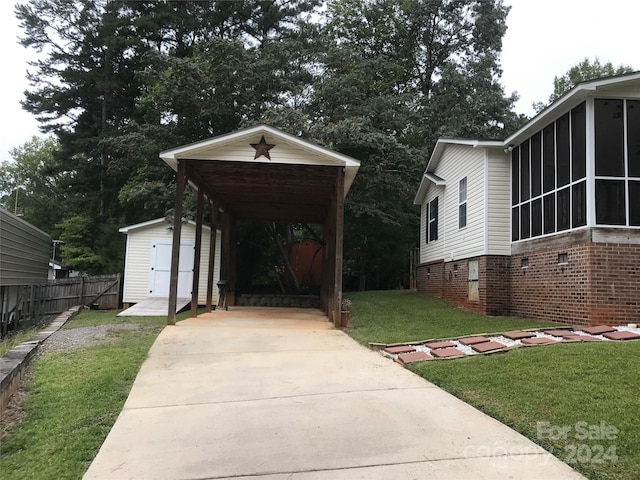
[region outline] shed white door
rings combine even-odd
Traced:
[[[152,246],[151,258],[150,287],[150,296],[169,297],[172,241],[168,239],[159,239],[154,242]],[[180,248],[178,287],[178,292],[177,296],[185,298],[191,296],[193,275],[194,255],[194,242],[182,242]]]

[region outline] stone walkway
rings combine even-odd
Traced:
[[[381,352],[384,356],[390,358],[403,365],[415,362],[442,359],[460,358],[480,354],[490,354],[503,352],[523,346],[533,346],[560,343],[593,342],[623,341],[640,339],[640,329],[635,325],[628,326],[598,326],[579,329],[565,328],[555,328],[522,330],[496,334],[468,336],[456,338],[388,345],[384,346]]]

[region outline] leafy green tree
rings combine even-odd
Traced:
[[[58,188],[63,193],[61,210],[94,219],[97,225],[132,223],[160,215],[169,207],[166,200],[173,183],[173,173],[158,160],[158,151],[233,130],[241,120],[257,116],[265,104],[294,102],[305,94],[295,71],[306,76],[306,57],[295,53],[307,47],[313,31],[304,17],[319,4],[319,0],[250,0],[241,2],[189,1],[174,2],[98,0],[29,0],[16,6],[16,15],[24,31],[21,44],[41,52],[40,58],[32,63],[29,78],[31,86],[25,94],[24,108],[38,116],[42,130],[56,134],[61,147],[55,153],[54,169],[60,176]],[[101,239],[86,236],[78,238],[93,252]],[[118,234],[114,231],[104,233],[108,238]]]
[[[546,103],[542,102],[534,102],[533,107],[538,113],[554,102],[579,83],[590,80],[629,73],[633,72],[633,68],[622,64],[616,67],[611,62],[601,63],[597,57],[592,61],[586,58],[572,67],[563,75],[554,77],[554,85],[553,92]]]
[[[363,163],[347,202],[345,241],[346,271],[362,285],[383,288],[399,286],[407,254],[417,240],[418,213],[411,202],[430,149],[439,135],[505,137],[521,120],[511,112],[515,96],[506,96],[500,84],[499,56],[508,8],[499,0],[406,0],[334,0],[327,5],[326,22],[310,20],[321,0],[247,0],[239,2],[195,1],[170,2],[110,0],[29,0],[15,8],[25,32],[21,44],[44,52],[29,76],[32,84],[23,106],[41,118],[43,130],[55,133],[61,146],[54,154],[53,171],[60,176],[56,184],[61,196],[61,212],[70,212],[56,224],[70,242],[65,254],[74,267],[94,272],[118,268],[105,257],[117,258],[107,248],[119,224],[139,222],[162,214],[172,207],[173,173],[157,159],[159,151],[264,121],[357,158]]]
[[[64,211],[60,208],[63,200],[63,193],[60,187],[65,174],[57,171],[54,157],[59,148],[57,140],[53,137],[42,138],[33,136],[31,140],[19,147],[12,149],[9,154],[14,158],[13,162],[1,162],[0,167],[0,197],[5,207],[9,210],[24,217],[30,223],[48,233],[52,233],[55,225],[62,217]]]
[[[141,48],[135,28],[128,17],[121,14],[123,6],[117,2],[94,0],[33,0],[29,3],[16,6],[16,15],[25,31],[21,44],[42,52],[44,56],[30,63],[33,68],[28,75],[32,88],[25,93],[24,108],[35,114],[40,121],[42,130],[55,133],[60,141],[59,170],[76,172],[72,190],[84,199],[85,207],[94,215],[104,215],[117,208],[116,197],[118,179],[106,174],[112,155],[102,141],[131,120],[141,87],[135,78],[135,71],[140,67],[136,51]]]
[[[90,275],[122,271],[124,252],[124,240],[122,236],[114,236],[112,231],[118,227],[112,219],[98,219],[81,214],[79,215],[69,216],[56,225],[60,239],[64,242],[61,247],[63,263],[76,270]]]
[[[314,126],[310,129],[312,136],[335,149],[361,160],[361,168],[347,200],[345,218],[345,270],[367,288],[392,288],[401,285],[411,249],[417,242],[419,219],[412,200],[431,148],[439,136],[501,138],[518,128],[522,121],[513,111],[516,95],[506,96],[500,82],[499,57],[509,9],[499,0],[440,1],[416,0],[401,2],[390,0],[337,0],[329,4],[325,54],[321,57],[323,73],[315,84],[308,115]]]
[[[55,226],[61,231],[59,237],[64,243],[61,249],[63,262],[74,269],[84,273],[92,274],[101,272],[101,259],[98,253],[90,246],[93,244],[95,223],[93,219],[86,215],[77,215],[66,218]]]

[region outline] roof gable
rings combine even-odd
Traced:
[[[487,141],[468,139],[460,139],[442,138],[438,139],[428,163],[413,203],[421,206],[430,184],[443,185],[433,179],[432,175],[435,171],[446,149],[451,145],[460,145],[472,148],[482,147],[507,149],[520,143],[575,107],[591,96],[611,96],[634,97],[640,98],[640,71],[632,73],[581,82],[532,119],[515,133],[503,141]]]
[[[344,196],[348,192],[360,166],[360,162],[350,157],[309,142],[266,125],[256,126],[161,152],[160,157],[175,170],[177,169],[177,159],[184,159],[229,162],[297,165],[320,166],[340,166],[345,168],[345,181]],[[251,144],[259,144],[263,136],[266,143],[273,145],[269,152],[270,159],[264,156],[256,156],[256,150]]]
[[[127,234],[146,229],[155,228],[161,226],[165,226],[165,228],[172,228],[173,224],[166,219],[165,217],[160,218],[144,222],[120,228],[118,232]],[[196,226],[196,222],[189,220],[184,220],[183,218],[183,222],[189,225]],[[203,229],[211,230],[209,226],[203,224]]]
[[[463,146],[470,148],[504,148],[503,142],[499,141],[476,140],[466,139],[454,139],[440,138],[437,142],[435,147],[429,160],[419,187],[413,202],[416,205],[421,205],[423,201],[428,189],[431,184],[438,185],[446,185],[446,180],[434,174],[444,154],[449,147],[454,145]]]
[[[505,146],[518,144],[581,103],[591,96],[621,96],[625,97],[634,96],[640,98],[640,71],[632,73],[587,81],[578,84],[537,115],[519,130],[509,137],[503,142]]]

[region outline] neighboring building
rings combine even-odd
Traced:
[[[171,255],[173,238],[173,226],[163,218],[146,222],[122,228],[118,231],[127,234],[123,294],[123,303],[125,307],[142,301],[149,297],[169,297]],[[194,254],[196,226],[195,222],[187,221],[182,227],[178,289],[178,297],[186,298],[191,296],[193,276]],[[198,290],[198,303],[204,305],[206,301],[207,280],[209,267],[210,229],[206,224],[202,230],[202,238],[199,285]],[[216,256],[214,264],[214,284],[218,281],[220,261],[220,232],[217,232],[216,247]],[[214,304],[217,303],[217,289],[214,289]]]
[[[3,333],[8,324],[19,319],[21,312],[17,312],[16,308],[20,300],[21,292],[25,286],[47,284],[48,266],[49,259],[52,249],[52,240],[50,236],[22,219],[17,217],[0,207],[0,324]]]
[[[420,264],[417,270],[417,291],[437,295],[477,311],[491,315],[513,315],[581,325],[636,323],[640,320],[640,120],[640,72],[587,82],[578,85],[505,141],[440,139],[430,159],[414,202],[421,205]]]
[[[50,260],[48,270],[48,279],[52,280],[64,278],[73,278],[78,276],[79,272],[73,270],[69,267],[65,265],[61,262],[56,260]]]

